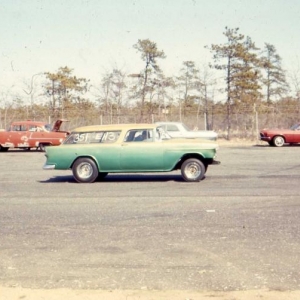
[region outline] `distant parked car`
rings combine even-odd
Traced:
[[[57,120],[52,128],[50,127],[52,126],[44,122],[34,121],[20,121],[11,123],[10,128],[6,131],[0,131],[0,151],[6,151],[10,148],[21,148],[29,150],[33,148],[39,149],[44,152],[45,146],[53,146],[60,145],[69,133],[70,132],[64,131],[60,131],[61,124],[67,120]]]
[[[159,125],[164,128],[165,131],[173,138],[199,138],[211,140],[217,140],[218,136],[217,132],[205,130],[193,130],[189,128],[184,124],[180,122],[156,122],[157,125]]]
[[[61,170],[66,170],[71,169],[75,180],[80,183],[89,183],[94,182],[97,178],[102,179],[109,173],[122,173],[167,172],[180,169],[184,180],[193,182],[200,181],[204,176],[209,165],[220,163],[215,160],[218,146],[215,142],[200,140],[173,139],[161,128],[155,124],[120,124],[116,125],[102,125],[88,126],[74,129],[62,145],[55,147],[47,147],[45,155],[47,159],[43,169],[48,170],[56,169]]]
[[[289,129],[264,129],[260,131],[260,140],[267,142],[271,146],[281,147],[285,144],[290,143],[288,144],[300,143],[300,123],[298,123],[294,125]]]

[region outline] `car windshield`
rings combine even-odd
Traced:
[[[50,124],[47,124],[43,127],[45,127],[45,131],[51,131],[51,129],[52,129]]]
[[[156,128],[156,135],[157,133],[156,139],[161,140],[168,140],[173,138],[164,130],[162,126],[160,126]]]
[[[289,129],[294,130],[300,130],[300,124],[296,124],[294,125]]]
[[[186,131],[191,131],[191,129],[186,125],[182,123],[182,125]]]

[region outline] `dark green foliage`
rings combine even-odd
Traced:
[[[57,117],[58,114],[61,114],[61,118],[68,117],[66,112],[66,108],[69,103],[79,99],[80,95],[87,91],[87,87],[88,81],[83,78],[79,78],[71,75],[73,70],[67,67],[60,67],[57,73],[45,73],[46,77],[48,81],[44,87],[45,93],[49,98],[50,117]]]
[[[227,138],[230,139],[231,127],[231,121],[232,109],[240,103],[251,103],[255,104],[261,97],[260,91],[261,87],[259,83],[260,73],[259,67],[260,65],[260,61],[256,52],[258,49],[249,37],[246,37],[239,33],[239,28],[230,29],[226,27],[224,34],[227,40],[224,44],[215,44],[211,45],[210,49],[213,54],[214,63],[210,65],[213,68],[224,71],[224,78],[226,85],[225,90],[227,94]]]
[[[266,88],[266,100],[268,104],[272,101],[280,99],[286,93],[288,89],[288,85],[286,81],[285,73],[281,66],[281,57],[277,53],[276,49],[273,45],[266,43],[263,53],[262,60],[262,68],[265,73],[265,77],[261,80]]]
[[[163,51],[159,50],[156,44],[148,39],[138,41],[134,46],[144,63],[144,67],[136,74],[128,74],[117,68],[105,73],[99,80],[98,85],[90,85],[88,79],[75,77],[72,69],[63,66],[55,73],[44,73],[47,82],[41,82],[37,80],[41,74],[34,74],[26,88],[23,95],[10,95],[2,93],[0,100],[0,127],[5,128],[11,121],[29,119],[45,121],[61,118],[66,118],[70,120],[69,124],[70,128],[81,125],[138,122],[151,122],[158,120],[184,121],[193,128],[220,130],[229,139],[231,135],[235,136],[240,127],[255,134],[254,122],[256,113],[266,115],[262,125],[285,124],[284,118],[289,119],[288,123],[295,121],[299,118],[300,109],[299,100],[299,79],[297,74],[293,80],[297,85],[295,98],[287,94],[289,88],[286,81],[286,73],[281,66],[281,59],[274,46],[266,43],[264,49],[260,52],[251,38],[239,33],[239,28],[230,29],[226,27],[224,32],[225,42],[220,44],[214,44],[208,47],[212,54],[211,68],[198,68],[195,61],[184,61],[178,74],[171,77],[165,77],[157,61],[166,57]]]

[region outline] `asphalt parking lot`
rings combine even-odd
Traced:
[[[221,165],[210,166],[204,180],[199,183],[185,183],[178,172],[158,174],[108,175],[106,181],[89,184],[76,184],[70,171],[43,171],[44,153],[32,151],[11,151],[0,154],[1,181],[0,218],[0,286],[50,289],[59,288],[86,289],[209,290],[219,291],[264,289],[285,291],[300,289],[300,274],[299,270],[300,250],[299,216],[300,212],[300,146],[276,148],[263,145],[255,146],[221,147],[218,155]]]

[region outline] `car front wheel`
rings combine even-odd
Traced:
[[[94,182],[97,178],[99,173],[98,168],[96,164],[93,159],[87,158],[79,158],[74,164],[72,168],[73,175],[76,181],[80,183],[90,183]]]
[[[277,147],[282,147],[284,145],[285,141],[283,137],[281,136],[275,136],[273,139],[273,145]]]
[[[184,180],[190,182],[196,182],[201,180],[204,178],[206,169],[203,163],[199,160],[194,158],[190,158],[183,162],[182,166],[181,167],[181,173]]]

